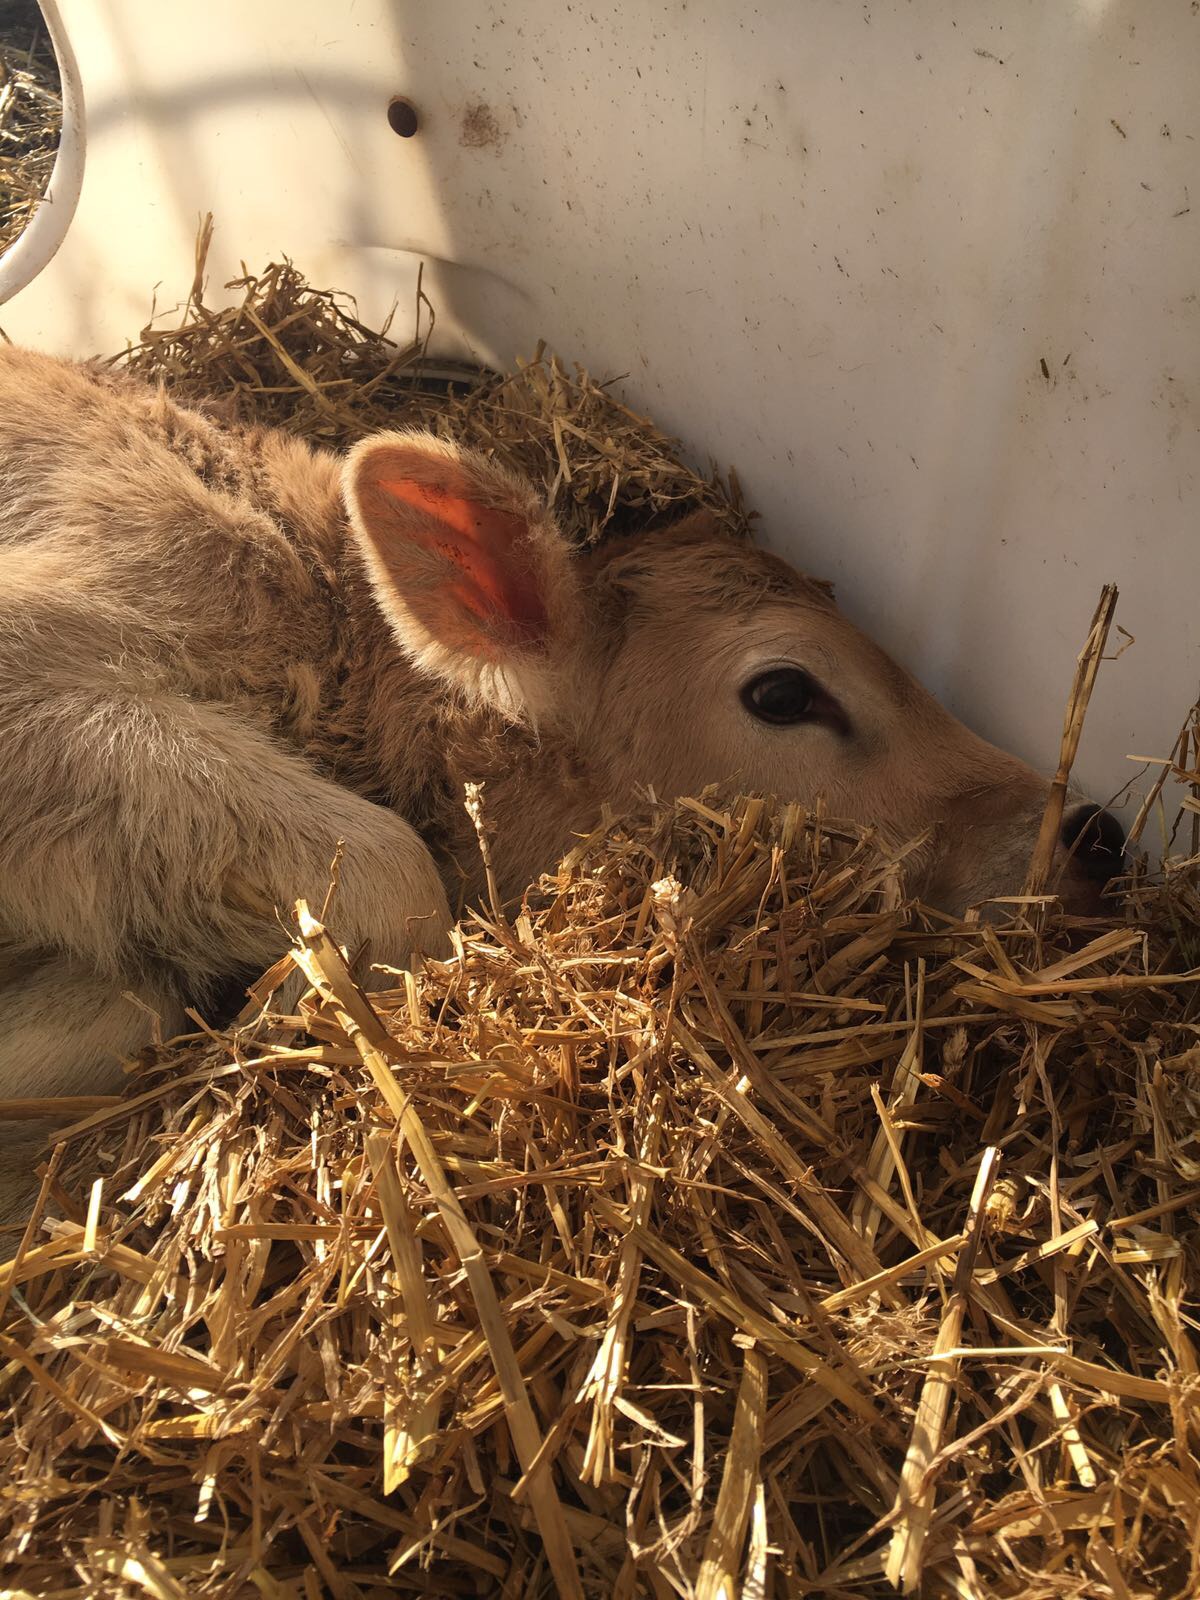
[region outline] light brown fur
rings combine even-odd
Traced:
[[[484,779],[504,894],[516,894],[607,803],[625,804],[642,784],[667,797],[724,779],[810,801],[823,792],[832,811],[878,823],[896,839],[940,828],[924,888],[954,908],[1018,886],[1046,790],[1033,771],[970,734],[836,611],[824,591],[769,555],[722,538],[700,517],[667,534],[573,560],[535,491],[480,459],[423,436],[387,435],[363,442],[345,464],[279,433],[232,429],[113,374],[9,348],[0,355],[0,1097],[111,1088],[121,1059],[150,1036],[148,1015],[121,995],[132,990],[175,1027],[185,1000],[203,1001],[223,979],[253,975],[286,948],[285,911],[299,895],[320,903],[338,840],[346,845],[333,925],[342,940],[391,965],[442,947],[460,869],[469,895],[483,887],[460,794],[463,779]],[[854,729],[762,727],[743,710],[736,690],[750,671],[778,660],[802,666],[834,689]]]

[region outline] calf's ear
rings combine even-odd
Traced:
[[[350,452],[344,471],[343,490],[351,524],[378,601],[402,649],[420,666],[476,699],[489,702],[510,715],[534,722],[554,708],[572,643],[580,636],[580,590],[569,551],[546,506],[530,485],[476,453],[424,433],[397,433],[368,436]]]

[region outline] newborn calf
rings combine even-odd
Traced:
[[[485,779],[502,893],[517,894],[607,802],[622,805],[644,784],[668,798],[726,779],[876,824],[897,840],[936,827],[920,890],[951,910],[1020,886],[1047,790],[1035,772],[971,734],[840,614],[823,590],[771,555],[722,536],[702,514],[668,532],[574,557],[538,492],[482,457],[416,432],[376,434],[341,460],[274,431],[229,429],[121,376],[9,348],[0,354],[0,746],[0,1097],[102,1092],[119,1081],[118,1061],[150,1038],[154,1011],[168,1032],[219,983],[259,972],[288,946],[282,918],[298,895],[320,905],[338,841],[346,843],[333,923],[341,940],[392,966],[445,947],[449,887],[479,893],[477,854],[462,806],[463,779]],[[1071,894],[1117,867],[1121,830],[1102,816],[1067,874]],[[1095,808],[1068,818],[1073,841]]]

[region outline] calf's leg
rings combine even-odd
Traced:
[[[297,897],[321,906],[338,842],[345,844],[330,929],[349,947],[369,943],[372,960],[403,966],[415,951],[441,952],[451,920],[445,892],[427,847],[404,819],[321,777],[306,761],[230,710],[159,691],[98,693],[93,682],[40,698],[25,693],[15,714],[6,718],[0,691],[0,747],[5,751],[4,796],[0,803],[0,939],[28,949],[53,950],[106,985],[109,998],[144,984],[170,991],[267,966],[285,950],[290,938],[283,920]],[[65,1035],[42,1048],[31,1030],[19,1056],[7,1047],[0,1028],[0,1097],[49,1094],[94,1087],[97,1048],[90,1042],[73,1049]]]

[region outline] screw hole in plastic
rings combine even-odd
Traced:
[[[387,112],[388,124],[399,137],[409,138],[415,135],[418,129],[419,121],[417,112],[412,103],[401,97],[393,97],[388,105]]]

